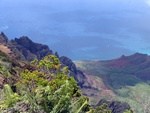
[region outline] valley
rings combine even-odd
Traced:
[[[101,61],[102,60],[86,60],[82,61],[74,62],[69,58],[65,56],[59,56],[58,52],[54,53],[47,45],[36,43],[31,40],[26,36],[14,39],[9,41],[7,37],[4,33],[0,33],[0,59],[1,63],[0,86],[1,90],[5,84],[9,84],[15,92],[16,91],[15,84],[20,78],[20,74],[23,70],[27,69],[33,72],[36,68],[30,65],[29,62],[34,60],[35,58],[39,60],[43,59],[46,55],[55,55],[59,59],[61,64],[61,68],[67,66],[69,70],[69,76],[73,76],[81,90],[83,95],[89,97],[89,102],[91,106],[97,106],[102,105],[105,101],[109,106],[106,108],[113,111],[113,113],[123,113],[126,109],[130,110],[130,105],[132,110],[136,113],[145,113],[149,112],[150,102],[149,94],[150,92],[150,71],[149,73],[150,67],[150,56],[144,54],[136,53],[130,56],[124,56],[124,55],[117,59]]]
[[[97,85],[98,87],[92,86],[97,89],[97,93],[89,94],[83,89],[82,88],[83,93],[87,94],[92,100],[92,102],[97,102],[96,99],[101,97],[105,98],[109,100],[118,100],[128,102],[131,106],[134,111],[138,113],[146,113],[150,112],[150,99],[148,95],[150,94],[150,87],[149,83],[150,79],[150,56],[149,56],[145,54],[136,53],[130,56],[124,56],[124,55],[119,58],[111,60],[103,61],[81,61],[75,62],[78,69],[82,70],[86,76],[90,74],[96,78],[92,81],[96,84],[95,80],[100,80],[102,84],[104,84],[107,89],[101,87],[101,85]],[[102,92],[107,92],[105,93]],[[92,98],[97,98],[95,99]]]

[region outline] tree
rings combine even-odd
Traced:
[[[36,58],[35,60],[31,62],[31,67],[35,67],[32,69],[26,69],[20,74],[20,78],[18,82],[14,85],[16,85],[16,93],[14,93],[11,89],[9,85],[5,85],[2,95],[2,99],[0,103],[0,112],[5,112],[18,113],[22,112],[31,113],[111,113],[111,111],[106,109],[107,105],[103,105],[95,108],[91,107],[88,102],[89,100],[88,98],[82,95],[81,91],[77,85],[77,83],[73,77],[72,76],[68,76],[69,72],[68,67],[65,67],[61,68],[61,65],[58,58],[53,55],[48,55],[50,56],[43,57],[45,58],[39,61]]]
[[[36,67],[36,70],[24,70],[21,74],[20,80],[16,83],[17,89],[17,93],[14,94],[21,98],[15,100],[11,106],[2,106],[4,107],[0,110],[3,111],[3,109],[8,110],[11,108],[9,107],[13,108],[13,111],[18,112],[23,112],[36,113],[40,112],[53,113],[75,113],[84,112],[84,113],[90,109],[90,107],[88,103],[88,98],[82,95],[80,90],[76,82],[73,77],[69,77],[67,74],[69,71],[67,67],[61,68],[60,67],[59,59],[52,55],[48,55],[50,56],[43,57],[45,58],[39,61],[35,59],[31,64],[32,66]],[[8,98],[2,101],[6,102],[10,100]],[[25,108],[21,107],[23,106],[27,106]],[[12,92],[10,94],[14,95]],[[1,105],[2,105],[6,103],[2,103]],[[17,106],[22,106],[20,107]]]

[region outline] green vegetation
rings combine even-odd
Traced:
[[[125,87],[121,89],[116,90],[117,95],[120,95],[115,97],[117,98],[115,99],[128,102],[131,106],[133,110],[137,113],[146,113],[150,112],[150,108],[149,110],[150,104],[150,96],[149,98],[150,90],[150,86],[148,84],[144,83],[141,83],[134,86],[131,86]]]
[[[4,87],[0,96],[0,112],[22,113],[87,113],[111,113],[111,111],[110,110],[106,110],[106,105],[100,106],[95,109],[90,106],[88,102],[89,100],[87,97],[83,96],[76,82],[73,77],[68,76],[69,72],[68,68],[67,67],[61,68],[61,66],[58,58],[52,55],[48,55],[50,56],[47,56],[43,59],[39,61],[35,59],[35,60],[31,62],[31,66],[35,67],[31,70],[29,70],[25,69],[21,74],[20,78],[16,84],[15,83],[16,88],[16,92],[13,92],[11,88],[8,84],[4,85]]]
[[[103,105],[96,107],[96,108],[93,113],[113,113],[111,112],[113,111],[109,110],[106,109],[108,105],[104,103]]]
[[[4,53],[5,52],[0,51],[0,59],[5,62],[6,60],[8,63],[9,60],[8,56]]]
[[[123,113],[133,113],[133,111],[131,110],[127,110]]]
[[[18,94],[13,92],[11,88],[7,83],[5,86],[4,84],[3,93],[0,95],[2,96],[2,100],[0,102],[0,109],[12,107],[16,104],[16,102],[20,100],[21,98]]]
[[[11,77],[11,75],[8,68],[1,63],[0,64],[0,74],[1,74],[7,77],[7,78]]]
[[[115,67],[115,65],[112,66],[110,65],[112,61],[79,61],[81,62],[76,62],[77,67],[82,70],[84,71],[100,78],[106,86],[110,88],[114,93],[114,94],[111,99],[126,102],[130,105],[133,111],[137,113],[150,113],[150,98],[149,96],[150,92],[150,88],[149,81],[145,82],[144,80],[141,80],[145,78],[144,77],[138,78],[135,74],[138,72],[142,74],[143,73],[147,73],[150,68],[149,69],[149,64],[147,68],[143,69],[140,68],[144,68],[147,64],[143,64],[145,65],[143,66],[136,65],[138,66],[133,65],[133,64],[126,67],[118,67],[120,68]],[[108,98],[111,96],[105,93],[104,96],[101,93],[100,96],[102,97],[106,96]],[[128,113],[128,112],[130,113],[130,109],[129,111],[125,111]],[[105,91],[105,89],[102,89],[102,91]],[[91,97],[94,98],[96,97]],[[97,96],[96,98],[98,98]],[[118,66],[118,63],[117,64]]]
[[[10,71],[9,65],[10,65],[8,56],[4,53],[5,52],[0,51],[0,74],[6,77],[10,77],[11,75],[9,71]]]

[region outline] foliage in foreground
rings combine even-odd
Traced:
[[[133,111],[131,110],[127,110],[123,113],[133,113]]]
[[[61,66],[58,58],[52,55],[50,55],[39,61],[35,60],[32,62],[32,66],[37,68],[32,70],[24,70],[21,74],[21,76],[20,80],[16,83],[17,91],[15,94],[11,89],[10,86],[6,84],[4,87],[3,92],[1,96],[2,97],[0,103],[0,112],[4,112],[19,113],[23,112],[30,113],[87,113],[111,113],[111,111],[107,110],[106,110],[104,106],[98,107],[95,109],[91,107],[88,103],[88,98],[82,95],[80,90],[76,82],[73,77],[68,76],[69,71],[67,67],[61,68]]]

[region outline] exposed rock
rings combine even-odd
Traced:
[[[0,38],[0,44],[7,44],[8,43],[8,39],[6,35],[2,32],[1,31]]]
[[[9,56],[9,57],[14,58],[14,54],[13,53],[10,49],[9,47],[8,49],[8,46],[1,44],[0,45],[0,51],[1,51]]]
[[[113,111],[111,112],[113,113],[122,113],[126,111],[126,110],[130,110],[130,105],[129,104],[125,102],[115,101],[108,101],[104,99],[101,99],[103,100],[99,100],[101,101],[96,105],[99,106],[105,103],[108,105],[108,109]]]
[[[39,60],[43,58],[45,56],[51,54],[53,54],[52,49],[51,51],[47,45],[44,45],[32,42],[27,36],[24,36],[18,39],[16,37],[15,39],[10,41],[10,42],[22,55],[20,56],[21,58],[23,54],[24,57],[23,60],[24,58],[28,61],[32,61],[35,57],[36,58]]]
[[[60,57],[60,59],[61,63],[65,65],[66,66],[68,66],[69,70],[75,74],[77,74],[77,70],[75,64],[72,62],[73,61],[65,56],[64,56]]]
[[[63,56],[59,58],[62,65],[63,66],[68,66],[68,67],[70,71],[70,75],[73,76],[75,76],[73,77],[77,80],[76,76],[77,74],[77,70],[75,64],[72,62],[73,61],[65,56]]]
[[[18,39],[16,37],[15,39],[10,41],[8,44],[8,46],[13,53],[15,54],[16,58],[16,59],[24,61],[31,61],[35,58],[37,58],[39,60],[43,58],[45,56],[51,54],[53,54],[52,49],[51,51],[47,45],[44,45],[32,42],[27,36],[24,36]],[[75,65],[72,60],[64,56],[60,57],[60,59],[58,53],[56,51],[55,55],[61,60],[60,61],[62,65],[62,67],[64,66],[68,66],[68,67],[70,71],[70,75],[74,77],[78,83],[79,86],[82,87],[85,81],[85,76],[82,71],[78,70],[77,69]]]
[[[63,66],[68,66],[68,67],[70,71],[70,75],[73,76],[78,83],[78,86],[83,87],[83,85],[86,80],[85,81],[86,78],[84,74],[81,70],[77,70],[76,66],[71,59],[66,57],[67,56],[63,56],[59,58],[62,65]]]
[[[48,46],[32,42],[28,37],[24,36],[18,39],[16,37],[14,40],[8,41],[8,40],[7,36],[3,33],[1,33],[0,36],[0,43],[2,44],[6,44],[7,46],[13,53],[16,57],[14,57],[20,60],[25,60],[30,61],[36,58],[39,60],[43,58],[45,56],[51,54],[53,54],[52,50],[50,50]],[[67,58],[68,57],[63,56],[59,58],[59,56],[57,52],[55,54],[60,60],[62,64],[62,66],[68,66],[71,73],[69,74],[73,76],[75,76],[74,77],[78,83],[78,84],[81,88],[83,87],[89,90],[90,89],[96,90],[100,91],[97,86],[97,85],[101,86],[100,85],[106,89],[103,85],[99,79],[99,81],[95,81],[98,79],[93,79],[92,76],[87,75],[85,76],[83,72],[79,70],[77,70],[76,66],[71,59]],[[31,71],[35,70],[34,69],[34,67],[32,67],[26,64],[27,65],[22,66],[18,63],[14,61],[12,61],[12,66],[11,73],[13,76],[13,78],[9,81],[8,82],[9,84],[13,84],[17,81],[18,77],[17,74],[18,72],[16,71],[20,71],[23,67],[23,69],[28,69]],[[126,103],[123,103],[116,101],[112,102],[109,102],[108,107],[109,109],[113,110],[113,113],[122,113],[123,109],[124,111],[129,108],[130,110],[130,106]],[[23,103],[19,103],[14,107],[17,107],[9,110],[13,112],[15,113],[18,110],[25,111],[30,107]],[[3,87],[4,82],[6,82],[5,78],[2,76],[0,76],[0,88]],[[14,86],[12,86],[13,91],[15,91],[16,90]],[[38,113],[45,113],[42,111],[38,111]],[[99,106],[101,103],[105,103],[101,101],[99,102]],[[95,94],[95,92],[93,93],[92,91],[92,94]],[[14,83],[11,82],[13,81]],[[107,100],[106,102],[108,103]],[[20,110],[19,108],[20,105]],[[15,68],[16,67],[18,68]],[[16,70],[17,69],[19,70]]]
[[[86,78],[84,74],[81,70],[77,70],[76,78],[78,83],[77,83],[79,87],[80,85],[81,89],[86,81]]]
[[[55,52],[55,55],[58,59],[59,57],[59,56],[58,52]]]

